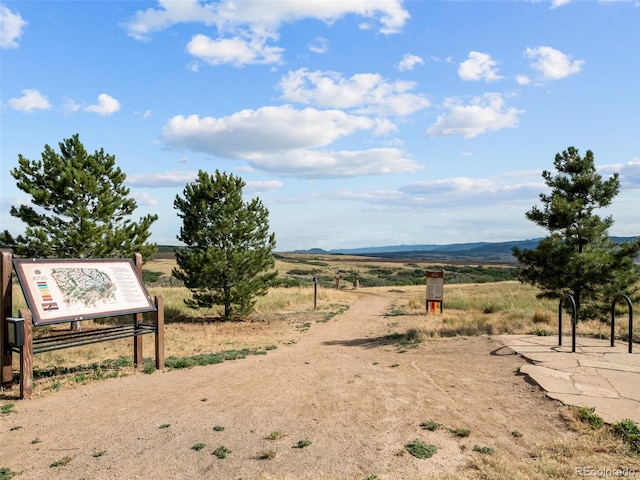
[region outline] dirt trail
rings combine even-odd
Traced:
[[[325,323],[316,323],[292,345],[283,345],[267,354],[211,366],[111,379],[15,402],[15,413],[0,417],[0,465],[21,473],[20,479],[64,478],[69,479],[262,479],[362,479],[374,474],[381,479],[415,479],[455,472],[467,463],[474,444],[486,445],[516,458],[525,457],[535,444],[566,434],[555,404],[514,372],[524,361],[488,337],[430,341],[402,352],[388,336],[390,297],[354,291],[360,297],[349,310]],[[418,438],[439,448],[435,456],[425,461],[407,454],[403,445]],[[431,419],[446,427],[470,429],[470,437],[457,437],[444,428],[433,432],[421,429],[420,423]],[[223,460],[211,453],[222,445],[232,452]],[[50,464],[70,456],[69,464],[50,468]],[[274,431],[286,435],[277,441],[266,438]],[[303,439],[312,443],[304,448],[291,448]],[[190,447],[201,442],[207,445],[197,452]],[[516,440],[510,433],[516,429],[524,435]],[[224,431],[214,431],[215,425],[224,427]],[[259,458],[274,452],[275,458]]]

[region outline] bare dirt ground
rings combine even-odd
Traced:
[[[389,308],[390,296],[353,291],[359,298],[346,312],[301,334],[297,342],[257,356],[205,367],[133,375],[101,381],[14,401],[14,413],[0,416],[0,467],[10,468],[21,479],[205,479],[417,479],[446,476],[457,479],[474,456],[473,445],[490,446],[507,459],[523,462],[538,444],[573,436],[563,421],[559,404],[547,399],[542,391],[516,372],[525,361],[489,337],[431,340],[402,352],[388,335],[388,320],[382,316]],[[416,438],[437,447],[437,453],[429,459],[417,459],[406,452],[404,446]],[[432,432],[421,428],[420,424],[432,419],[445,427]],[[231,452],[222,460],[212,452],[222,445]],[[448,429],[465,428],[471,431],[468,437],[457,436]],[[304,448],[293,448],[301,439],[312,442]],[[64,466],[50,467],[53,462],[71,459]],[[268,438],[274,431],[284,435],[276,440]],[[199,442],[206,445],[198,451],[191,448]]]

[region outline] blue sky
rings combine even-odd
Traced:
[[[201,169],[213,173],[216,169],[243,177],[247,199],[258,196],[267,208],[279,251],[317,247],[328,249],[384,245],[516,240],[543,236],[547,233],[524,217],[546,189],[540,173],[553,168],[554,155],[570,146],[593,151],[599,171],[605,178],[618,171],[622,187],[612,206],[601,214],[614,216],[613,235],[639,236],[640,174],[640,1],[511,1],[276,0],[42,1],[0,1],[0,113],[0,229],[21,234],[25,226],[8,214],[10,206],[29,201],[8,172],[17,165],[18,153],[36,161],[47,143],[53,147],[77,132],[88,151],[103,148],[115,157],[138,204],[134,220],[148,213],[158,214],[151,241],[175,245],[181,224],[172,202]]]

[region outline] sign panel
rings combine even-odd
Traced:
[[[427,301],[439,302],[443,302],[444,278],[444,271],[426,271]]]
[[[152,311],[156,310],[152,300],[143,283],[133,261],[126,259],[14,259],[13,263],[20,284],[35,325],[42,325]]]

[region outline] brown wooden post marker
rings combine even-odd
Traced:
[[[156,369],[160,370],[164,368],[165,359],[164,342],[164,300],[162,296],[155,296],[155,304],[157,309],[156,314],[156,324],[155,347]]]
[[[134,336],[133,345],[134,352],[133,353],[135,366],[139,367],[143,365],[143,339],[141,335]],[[140,253],[135,253],[133,259],[138,273],[142,278],[142,257]],[[134,316],[134,333],[138,330],[140,324],[143,320],[143,313],[135,313]]]
[[[1,305],[0,314],[0,387],[4,388],[11,389],[12,385],[12,351],[8,344],[8,328],[6,318],[13,316],[12,293],[12,254],[9,252],[2,252],[1,275],[0,284],[1,282],[1,296],[0,301]]]
[[[28,398],[32,395],[33,383],[33,322],[31,312],[27,309],[20,309],[20,315],[23,319],[24,327],[24,345],[20,349],[20,398]]]

